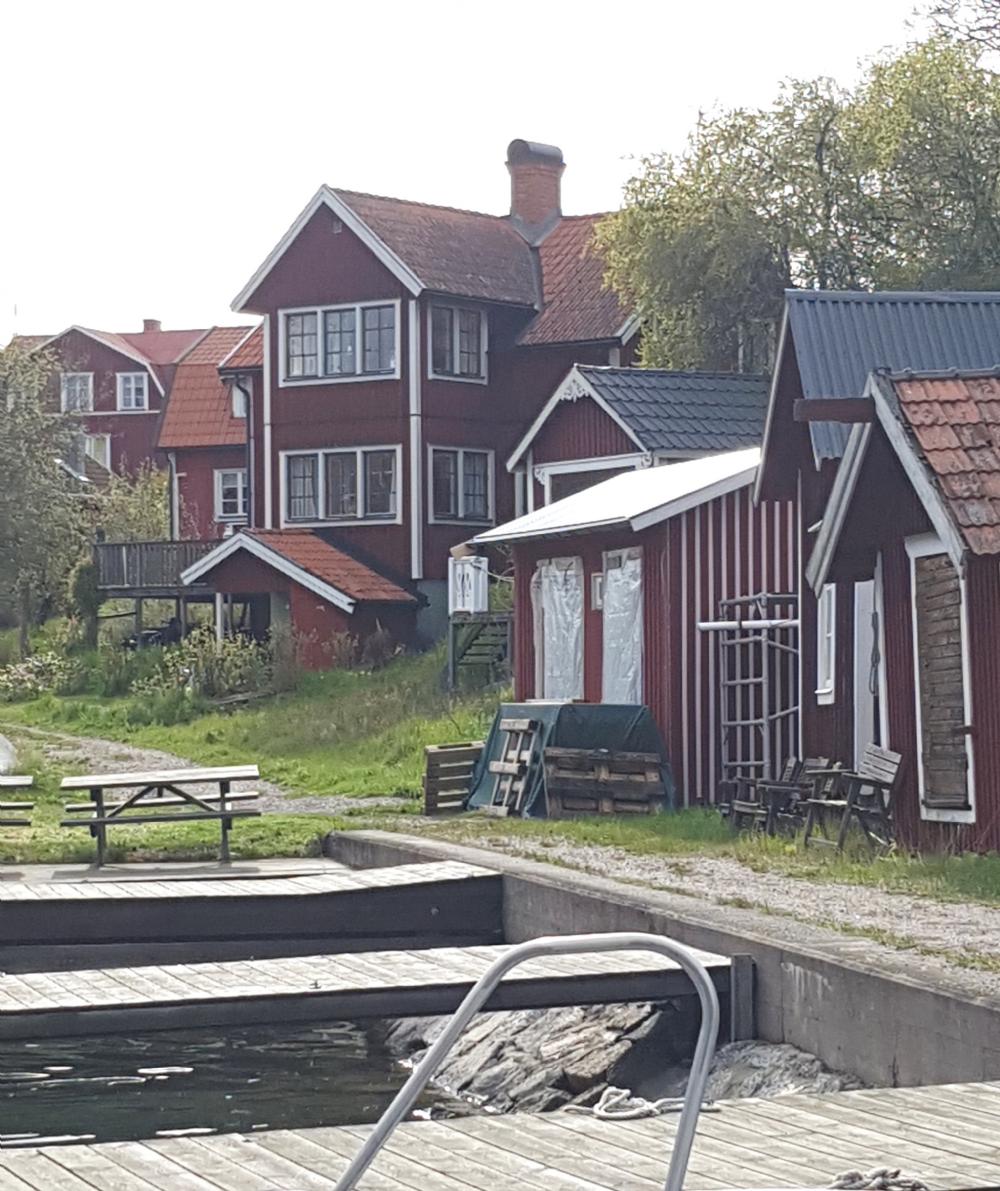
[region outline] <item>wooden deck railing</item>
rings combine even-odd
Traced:
[[[218,544],[214,541],[182,540],[114,543],[97,543],[94,548],[98,587],[104,592],[182,589],[181,573]]]

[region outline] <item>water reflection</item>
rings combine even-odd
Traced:
[[[111,1036],[0,1043],[0,1147],[34,1145],[39,1139],[134,1140],[170,1135],[366,1123],[377,1119],[408,1073],[385,1048],[376,1031],[356,1023],[340,1022],[313,1026],[255,1026],[156,1032],[125,1038]],[[468,1110],[441,1092],[430,1088],[421,1102],[421,1111]]]

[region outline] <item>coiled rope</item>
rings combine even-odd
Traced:
[[[603,1120],[632,1120],[681,1111],[683,1104],[683,1098],[663,1098],[653,1101],[632,1094],[629,1090],[608,1086],[603,1092],[597,1102],[592,1106],[564,1105],[561,1111],[591,1115]],[[702,1106],[702,1112],[719,1112],[718,1107],[711,1103],[707,1103]]]
[[[839,1191],[929,1191],[927,1185],[920,1179],[914,1176],[902,1174],[899,1168],[879,1167],[866,1172],[858,1170],[849,1170],[839,1175],[829,1184],[830,1188]]]

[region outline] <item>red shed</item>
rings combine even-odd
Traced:
[[[884,742],[903,757],[897,794],[897,827],[903,842],[922,847],[1000,849],[1000,389],[1000,373],[873,374],[867,387],[872,420],[853,427],[806,574],[816,592],[827,583],[874,581],[878,646],[872,661]]]
[[[515,566],[515,682],[517,698],[581,699],[592,702],[645,703],[652,711],[667,742],[681,800],[686,804],[712,802],[719,780],[723,736],[723,699],[717,640],[698,625],[716,620],[721,600],[767,592],[794,592],[797,563],[794,501],[766,501],[754,507],[752,489],[760,452],[754,448],[663,466],[625,472],[476,537],[476,543],[512,546]],[[790,715],[779,725],[773,750],[790,755],[797,749],[795,717]],[[788,689],[798,688],[792,662],[783,676]]]

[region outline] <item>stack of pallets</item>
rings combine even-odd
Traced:
[[[423,786],[424,790],[424,815],[461,811],[470,790],[472,776],[484,746],[484,741],[466,741],[425,747],[426,766]]]
[[[665,796],[660,757],[656,754],[550,747],[544,753],[549,818],[565,818],[579,815],[650,814],[660,810]]]

